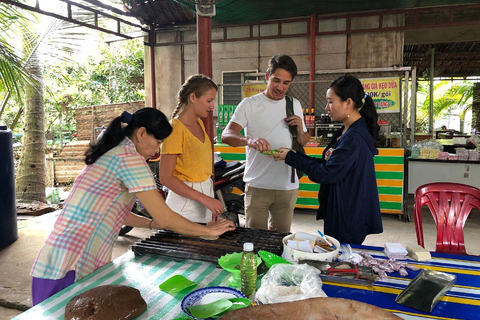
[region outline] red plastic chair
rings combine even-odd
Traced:
[[[467,254],[465,249],[463,229],[467,218],[473,208],[480,209],[480,190],[474,187],[462,184],[454,183],[430,183],[418,187],[415,194],[414,207],[414,217],[417,241],[420,246],[424,247],[424,240],[422,224],[421,209],[424,205],[427,205],[434,218],[437,229],[436,252],[460,254]]]

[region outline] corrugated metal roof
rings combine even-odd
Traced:
[[[194,22],[195,13],[188,8],[172,0],[123,0],[127,12],[128,12],[138,19],[143,24],[158,27],[163,27],[177,25],[189,24]]]
[[[434,50],[434,68],[436,77],[445,77],[480,76],[480,42],[459,42],[461,43],[429,44],[407,45],[404,48],[404,66],[416,66],[419,77],[429,77],[428,73],[430,69],[432,47]]]
[[[415,30],[417,26],[424,27],[426,23],[435,26],[445,20],[445,26],[450,26],[453,22],[462,25],[480,26],[480,8],[478,0],[447,0],[443,1],[429,0],[380,1],[376,0],[302,0],[300,5],[299,0],[216,0],[216,15],[212,18],[212,22],[219,25],[232,24],[248,24],[271,20],[305,17],[312,15],[359,14],[381,10],[394,13],[397,9],[409,9],[405,14],[405,24],[406,28]],[[468,42],[405,45],[404,50],[404,66],[417,66],[419,76],[426,75],[430,65],[430,48],[435,48],[435,60],[436,76],[454,77],[465,76],[480,76],[480,40]],[[195,0],[122,0],[129,12],[144,24],[151,25],[158,28],[191,24],[195,22]],[[464,6],[459,10],[452,10],[450,6]],[[415,10],[419,8],[428,8],[420,11]]]
[[[216,0],[216,14],[212,19],[213,23],[222,24],[245,24],[263,21],[306,16],[313,14],[323,15],[328,14],[340,14],[373,11],[401,9],[406,9],[473,4],[479,4],[478,0],[410,0],[396,1],[362,0],[301,0],[301,3],[297,0]],[[194,22],[195,0],[126,0],[122,0],[126,8],[143,23],[160,27]],[[203,0],[196,0],[198,2]]]

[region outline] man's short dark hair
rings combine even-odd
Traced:
[[[271,75],[279,68],[283,69],[287,71],[291,74],[292,78],[293,79],[297,74],[297,67],[294,61],[290,56],[282,54],[278,55],[276,55],[272,57],[269,61],[268,67],[267,70],[268,74]]]

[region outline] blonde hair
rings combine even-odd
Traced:
[[[218,91],[217,85],[207,76],[200,74],[189,76],[178,92],[177,97],[177,105],[171,117],[173,119],[177,116],[181,109],[185,107],[188,103],[188,99],[191,93],[194,93],[196,97],[200,97],[204,95],[207,91],[213,88]]]

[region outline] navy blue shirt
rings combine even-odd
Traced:
[[[335,238],[341,242],[356,244],[362,244],[367,234],[376,234],[383,231],[373,156],[378,154],[373,138],[368,131],[367,123],[363,117],[351,124],[346,132],[342,135],[343,127],[334,134],[332,141],[324,151],[322,159],[315,158],[291,151],[286,155],[285,163],[304,172],[311,181],[321,184],[319,194],[319,201],[320,205],[317,215],[317,220],[323,217],[324,221],[324,233]]]

